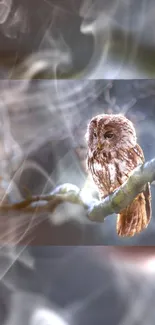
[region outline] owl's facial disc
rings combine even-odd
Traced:
[[[93,133],[94,138],[97,138],[97,130],[95,129],[94,128]]]
[[[86,137],[86,138],[90,152],[99,151],[109,151],[114,149],[118,150],[120,148],[132,147],[135,146],[137,139],[134,127],[131,121],[124,117],[119,114],[112,115],[104,114],[100,114],[102,115],[98,115],[91,120],[88,126]]]
[[[107,130],[109,131],[104,130],[102,134],[100,134],[102,135],[98,137],[97,142],[97,148],[100,150],[108,146],[109,147],[111,141],[114,137],[114,134],[112,130]]]

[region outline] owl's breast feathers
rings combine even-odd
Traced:
[[[94,181],[98,188],[102,199],[111,193],[117,188],[125,182],[128,178],[133,169],[140,164],[144,162],[144,157],[143,152],[138,143],[136,146],[127,150],[120,149],[116,151],[107,152],[103,150],[94,151],[93,155],[87,159],[87,163],[89,171],[90,171]]]

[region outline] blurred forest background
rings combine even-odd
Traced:
[[[155,137],[155,80],[69,80],[47,81],[31,80],[30,82],[24,81],[1,81],[2,90],[1,95],[1,119],[2,123],[1,134],[1,175],[7,179],[14,179],[23,197],[27,198],[31,195],[48,193],[58,185],[68,182],[82,188],[86,182],[87,174],[85,167],[85,161],[87,149],[84,137],[88,121],[95,115],[99,113],[122,113],[132,120],[137,130],[138,141],[144,151],[146,160],[152,159],[155,155],[154,141]],[[115,228],[116,219],[114,215],[106,218],[104,223],[85,224],[85,222],[68,221],[69,217],[83,217],[85,212],[82,207],[66,203],[58,207],[54,213],[56,220],[61,220],[61,215],[66,216],[66,223],[55,225],[50,221],[50,214],[37,221],[37,216],[32,216],[30,224],[26,217],[21,216],[12,221],[8,220],[8,230],[5,230],[6,238],[4,234],[4,228],[1,227],[3,241],[10,240],[9,234],[14,232],[17,237],[25,233],[21,238],[21,242],[42,245],[48,244],[55,245],[155,245],[154,212],[154,185],[151,185],[152,195],[153,214],[151,222],[144,232],[131,238],[118,238]],[[6,225],[6,219],[1,218],[1,224]]]

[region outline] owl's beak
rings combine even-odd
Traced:
[[[97,147],[100,151],[102,148],[102,144],[99,142],[97,146]]]

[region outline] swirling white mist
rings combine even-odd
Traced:
[[[124,0],[118,1],[84,0],[80,10],[80,14],[83,19],[81,26],[81,33],[88,35],[92,35],[94,40],[94,49],[91,60],[84,72],[85,77],[92,79],[107,78],[114,79],[125,78],[129,79],[136,78],[145,78],[147,74],[140,68],[136,62],[139,45],[142,44],[154,46],[154,38],[150,37],[147,32],[147,29],[150,24],[150,13],[152,18],[151,7],[153,11],[152,1],[147,2],[144,0],[136,3],[131,0],[129,1]],[[117,41],[119,48],[119,55],[117,55]],[[129,34],[131,38],[133,38],[134,42],[129,41]]]
[[[40,39],[40,44],[36,48],[32,49],[15,73],[16,62],[19,55],[17,46],[13,65],[10,70],[10,76],[15,78],[22,74],[26,78],[30,78],[36,74],[46,70],[46,74],[50,72],[53,79],[59,72],[68,73],[71,78],[100,79],[115,79],[124,78],[128,79],[135,78],[145,78],[150,77],[151,70],[147,71],[149,64],[149,53],[146,59],[148,60],[146,67],[145,54],[142,63],[138,54],[144,50],[149,51],[150,48],[154,49],[154,5],[153,0],[145,1],[121,0],[113,1],[89,0],[83,0],[77,12],[76,4],[68,5],[53,3],[49,1],[44,1],[45,9],[49,11],[49,16],[42,21],[41,13],[36,10],[36,21],[40,21],[37,33],[37,36],[35,32],[35,39],[27,42],[35,42],[36,38]],[[12,0],[4,0],[0,2],[1,9],[0,14],[0,30],[5,37],[11,40],[17,40],[25,52],[24,45],[21,41],[24,38],[26,43],[33,30],[31,19],[31,6],[21,3],[17,4]],[[92,39],[92,46],[90,55],[91,59],[85,60],[85,67],[82,67],[80,71],[77,71],[75,65],[75,54],[71,44],[68,39],[74,37],[74,27],[72,37],[68,36],[68,31],[61,31],[61,18],[59,23],[59,17],[65,16],[67,10],[69,19],[73,12],[76,20],[78,16],[81,21],[78,33],[79,43],[81,57],[79,61],[83,61],[86,49],[82,50],[82,44],[80,44],[80,39],[81,35],[85,37],[87,44],[87,36]],[[64,27],[68,26],[68,22]]]

